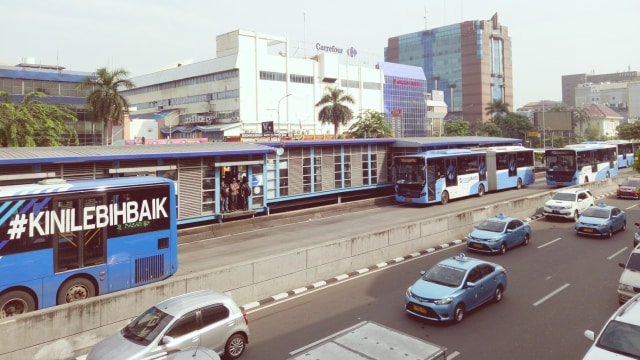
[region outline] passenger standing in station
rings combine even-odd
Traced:
[[[229,211],[229,188],[224,179],[221,182],[220,188],[221,210],[222,213],[228,213]]]
[[[240,191],[242,199],[242,207],[244,211],[248,211],[248,206],[249,200],[251,193],[251,189],[249,185],[248,186],[248,181],[246,176],[244,176],[242,182],[242,184],[240,188]]]
[[[230,205],[231,211],[235,211],[237,209],[238,199],[239,185],[236,180],[234,177],[230,185]]]

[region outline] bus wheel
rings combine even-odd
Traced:
[[[610,178],[610,173],[608,172],[607,171],[606,176],[607,179]]]
[[[59,289],[57,301],[58,305],[72,302],[89,298],[95,296],[95,289],[93,284],[90,280],[83,278],[79,277],[65,281]]]
[[[25,292],[15,290],[17,291],[10,291],[0,296],[0,318],[5,318],[35,310],[35,301],[30,295]]]
[[[441,203],[442,205],[446,205],[449,201],[449,195],[447,191],[443,191],[441,195]]]
[[[521,189],[522,187],[522,179],[520,178],[518,178],[517,183],[516,189]]]
[[[584,182],[584,183],[588,183],[589,182],[589,178],[587,177],[585,177]]]
[[[483,184],[480,184],[479,186],[478,193],[478,197],[482,197],[485,193],[485,189]]]

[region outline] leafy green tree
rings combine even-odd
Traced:
[[[486,133],[490,136],[499,137],[503,137],[501,128],[495,123],[493,122],[488,122],[484,124],[479,128],[479,132]]]
[[[356,122],[349,128],[348,132],[353,138],[358,138],[387,137],[391,135],[391,127],[385,118],[383,113],[371,110],[366,110],[358,114]]]
[[[78,145],[78,140],[76,131],[70,123],[79,121],[73,111],[65,106],[54,105],[41,102],[36,99],[48,97],[43,92],[32,92],[26,95],[19,104],[13,103],[7,92],[0,91],[0,97],[3,101],[0,105],[0,147],[25,147],[71,145]]]
[[[496,118],[494,122],[501,130],[502,136],[512,138],[519,138],[524,140],[526,133],[534,129],[534,127],[529,118],[523,115],[518,114],[514,113],[509,113],[505,116]]]
[[[640,139],[640,121],[635,123],[631,123],[619,125],[617,128],[618,137],[621,139],[628,140]]]
[[[134,83],[128,79],[129,73],[123,69],[118,69],[110,71],[105,68],[98,68],[95,74],[97,78],[91,76],[84,79],[75,87],[80,90],[87,89],[92,89],[86,100],[88,115],[95,121],[99,122],[103,130],[103,144],[108,144],[108,133],[110,128],[114,125],[118,125],[122,123],[124,116],[128,111],[129,105],[128,101],[118,92],[123,88],[130,89],[135,87]]]
[[[334,127],[334,135],[338,136],[338,130],[340,125],[346,125],[353,117],[353,111],[344,103],[352,104],[356,104],[352,96],[344,93],[342,89],[335,87],[331,88],[327,86],[325,93],[319,101],[314,105],[317,107],[322,107],[319,113],[319,119],[322,124],[332,124]]]
[[[444,136],[468,136],[469,134],[470,123],[464,120],[456,120],[454,121],[446,122],[444,126]]]
[[[500,99],[495,99],[491,102],[483,109],[486,111],[485,115],[490,115],[493,120],[497,117],[502,117],[511,112],[509,110],[510,105],[502,100]]]
[[[585,131],[585,136],[588,141],[594,141],[599,140],[600,136],[598,127],[595,125],[590,125]]]

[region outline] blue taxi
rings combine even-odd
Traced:
[[[405,310],[410,314],[427,320],[460,322],[465,318],[466,312],[472,310],[489,301],[500,302],[507,287],[507,279],[506,270],[500,265],[460,254],[443,260],[431,267],[429,271],[420,271],[421,277],[412,285],[408,288],[405,294]]]
[[[531,228],[527,223],[517,218],[505,216],[502,212],[498,216],[489,218],[474,226],[474,230],[467,236],[467,246],[469,250],[473,251],[504,254],[510,248],[521,245],[528,245],[531,237]]]
[[[606,205],[603,201],[600,204],[589,207],[580,215],[575,224],[575,232],[579,235],[586,235],[601,236],[611,238],[616,231],[624,231],[626,228],[626,213],[617,207]]]

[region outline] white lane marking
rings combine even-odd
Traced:
[[[447,360],[449,360],[453,359],[459,355],[461,354],[457,351],[454,351],[454,352],[447,356]]]
[[[626,251],[628,249],[627,247],[623,247],[622,249],[613,254],[606,259],[610,260],[615,257],[621,253]]]
[[[539,305],[563,290],[569,286],[571,285],[568,283],[567,283],[562,286],[549,294],[541,299],[534,303],[533,306],[537,306]]]
[[[538,247],[538,248],[542,248],[547,246],[562,239],[563,238],[557,238],[553,240],[543,244],[539,246]]]

